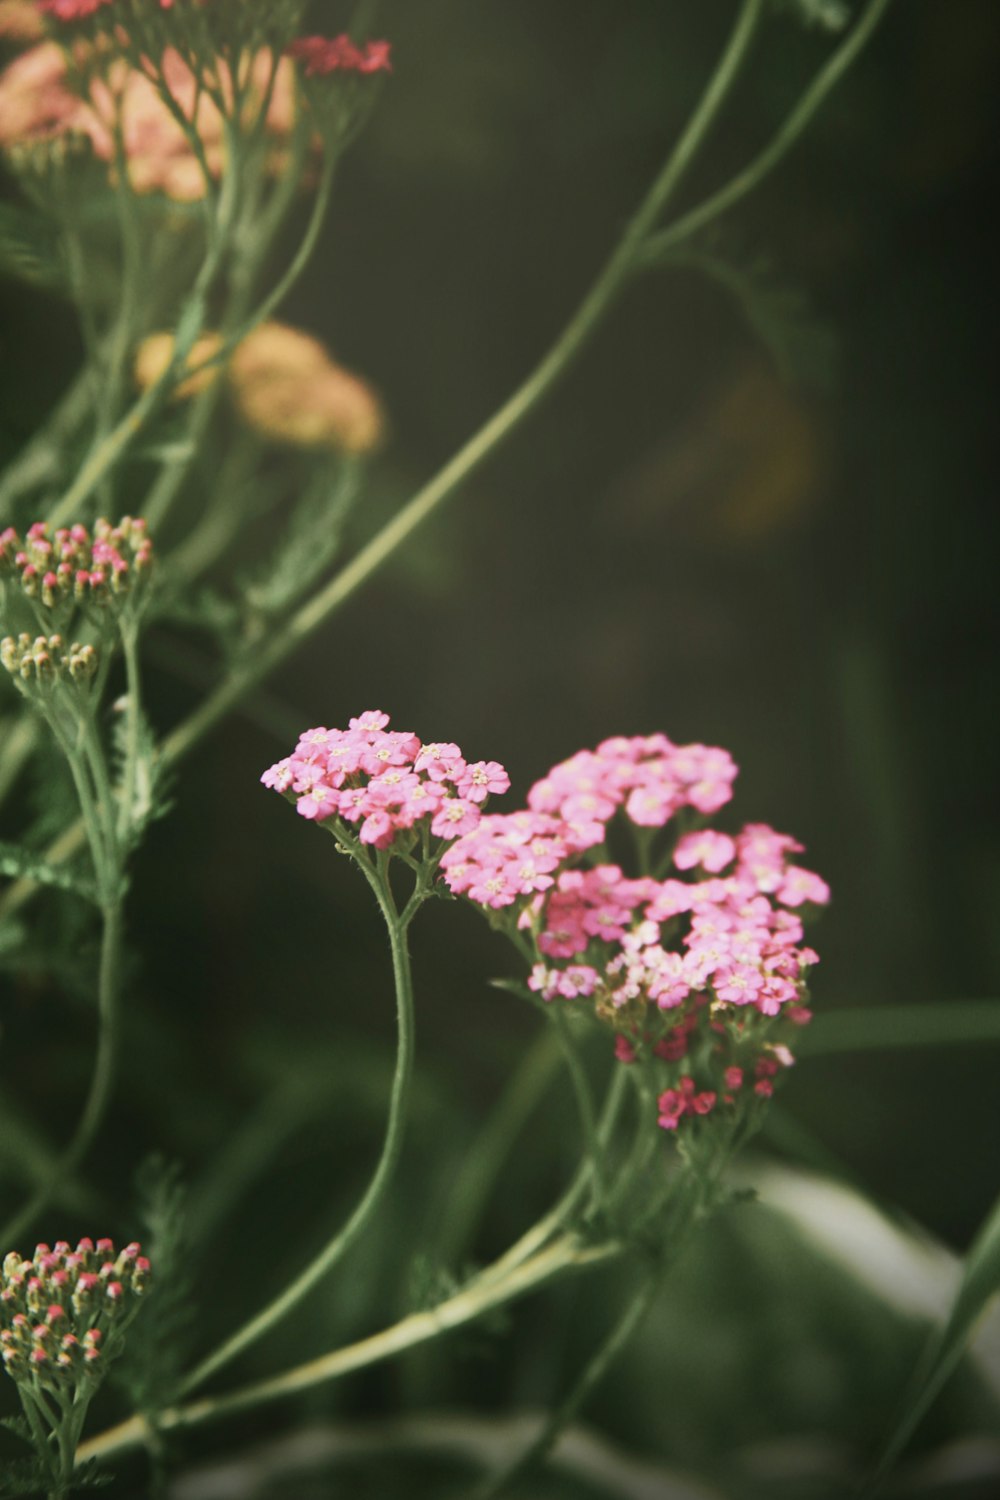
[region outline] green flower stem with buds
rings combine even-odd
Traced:
[[[279,1295],[203,1361],[180,1383],[179,1394],[187,1394],[251,1345],[297,1307],[357,1241],[382,1203],[399,1161],[407,1118],[414,1058],[414,1019],[413,986],[408,944],[408,927],[427,894],[426,879],[419,877],[406,904],[400,913],[389,883],[388,859],[382,850],[374,863],[356,840],[345,841],[342,833],[337,840],[360,866],[374,894],[388,932],[395,990],[397,1023],[397,1056],[381,1155],[364,1194],[348,1220],[306,1268]]]

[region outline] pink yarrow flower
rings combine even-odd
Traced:
[[[483,818],[482,805],[490,791],[506,789],[509,782],[504,768],[492,760],[468,766],[457,744],[423,744],[414,733],[390,730],[388,714],[373,709],[349,720],[347,730],[317,726],[302,733],[293,752],[265,770],[260,779],[264,785],[294,799],[299,815],[311,821],[356,825],[360,843],[384,850],[424,821],[433,837],[450,843],[472,833]]]

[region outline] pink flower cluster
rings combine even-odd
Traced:
[[[483,819],[482,806],[489,794],[506,791],[510,783],[505,769],[495,761],[468,762],[455,743],[424,743],[412,732],[388,731],[389,717],[380,711],[368,711],[350,720],[347,730],[318,728],[304,732],[292,754],[272,766],[260,777],[264,785],[296,798],[296,811],[305,818],[321,821],[333,818],[358,826],[358,840],[376,848],[389,848],[399,835],[428,819],[430,834],[437,839],[453,840],[474,831]]]
[[[793,1061],[787,1047],[769,1035],[775,1022],[802,1024],[810,1018],[804,1002],[806,972],[818,956],[805,942],[800,907],[826,904],[830,890],[819,875],[793,862],[802,845],[764,824],[748,824],[735,836],[710,828],[689,829],[678,837],[663,875],[631,877],[606,857],[608,826],[617,815],[646,829],[660,829],[683,810],[707,817],[729,800],[736,767],[726,751],[705,745],[675,746],[663,735],[609,740],[562,763],[530,789],[527,809],[507,815],[488,815],[441,855],[441,874],[451,890],[496,913],[510,906],[512,923],[529,934],[537,954],[527,985],[546,1001],[587,999],[618,1035],[616,1054],[625,1063],[645,1055],[674,1065],[697,1052],[703,1065],[707,1049],[718,1088],[698,1088],[689,1072],[661,1096],[660,1124],[671,1130],[684,1115],[711,1112],[719,1098],[731,1103],[752,1063],[757,1097],[770,1094],[774,1072]]]
[[[99,1378],[105,1358],[107,1340],[129,1321],[150,1284],[150,1264],[138,1243],[129,1244],[119,1253],[110,1239],[93,1241],[85,1237],[74,1249],[66,1242],[38,1245],[32,1260],[23,1260],[16,1251],[5,1256],[0,1271],[0,1349],[4,1366],[14,1380],[36,1382],[49,1387],[74,1386],[82,1377]]]
[[[553,872],[570,856],[602,844],[608,824],[621,809],[632,823],[645,828],[662,828],[683,807],[711,815],[730,800],[737,769],[727,751],[698,744],[675,746],[664,734],[606,739],[595,751],[583,750],[555,767],[529,790],[527,811],[487,820],[475,835],[454,848],[442,863],[450,889],[496,909],[511,904],[522,896],[553,885]]]
[[[383,71],[391,71],[390,44],[387,40],[370,41],[362,48],[357,47],[345,33],[333,38],[312,35],[295,39],[285,49],[286,55],[303,64],[305,76],[325,76],[335,72],[353,72],[365,75]]]
[[[150,572],[154,551],[143,520],[125,516],[116,526],[104,519],[97,520],[92,533],[83,525],[54,529],[46,522],[35,522],[28,530],[24,539],[10,526],[0,533],[0,577],[18,575],[24,595],[49,610],[67,612],[75,603],[102,605],[126,597]]]

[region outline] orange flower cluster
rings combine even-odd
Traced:
[[[230,357],[224,372],[237,412],[248,425],[270,441],[297,447],[329,449],[361,455],[376,449],[384,434],[384,415],[377,397],[367,383],[335,362],[319,339],[277,321],[268,321],[250,332]],[[139,386],[146,389],[163,375],[173,358],[174,336],[160,331],[144,340],[136,354],[135,375]],[[194,395],[223,373],[219,365],[197,368],[221,348],[220,336],[210,332],[196,343],[187,362],[194,373],[177,385],[174,398]]]

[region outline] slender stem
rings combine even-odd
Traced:
[[[130,619],[123,622],[121,634],[126,673],[126,708],[125,755],[118,809],[117,841],[119,848],[126,849],[129,845],[134,823],[141,718],[140,679],[138,659],[138,634],[135,621]]]
[[[622,1313],[586,1365],[583,1371],[564,1399],[544,1421],[538,1433],[526,1448],[470,1492],[469,1500],[494,1500],[516,1480],[529,1472],[545,1458],[563,1430],[571,1421],[626,1345],[652,1304],[660,1284],[660,1265],[654,1265],[633,1292]]]
[[[216,219],[217,234],[213,238],[178,321],[172,360],[161,376],[141,396],[109,432],[99,434],[75,480],[55,507],[49,519],[54,526],[72,517],[115,464],[119,462],[148,421],[162,405],[177,382],[191,373],[185,362],[204,325],[208,294],[221,268],[228,245],[234,210],[236,164],[231,162],[223,181]]]
[[[748,51],[762,12],[764,0],[745,0],[735,27],[718,67],[678,143],[629,224],[621,240],[563,332],[527,379],[484,425],[324,588],[308,601],[214,692],[165,742],[164,753],[171,761],[182,757],[252,685],[295,650],[353,595],[443,502],[452,496],[567,372],[627,282],[635,266],[644,240],[679,184],[710,129]]]
[[[22,1209],[0,1229],[0,1243],[12,1244],[28,1229],[62,1183],[84,1158],[104,1117],[112,1091],[118,1047],[118,1005],[120,986],[120,963],[122,940],[122,912],[120,902],[116,900],[103,909],[103,923],[98,988],[98,1041],[93,1073],[84,1107],[70,1143],[48,1175]]]
[[[587,1160],[590,1164],[598,1204],[603,1203],[606,1193],[603,1150],[600,1143],[592,1093],[578,1050],[565,1016],[556,1001],[554,1007],[548,1012],[557,1035],[571,1081],[579,1115]]]
[[[0,748],[0,804],[4,801],[8,793],[16,782],[22,770],[34,752],[38,741],[39,720],[35,716],[21,715],[6,735]]]
[[[59,469],[60,447],[64,440],[71,436],[84,420],[93,400],[92,369],[89,362],[76,377],[42,426],[37,430],[18,455],[7,467],[0,481],[0,515],[23,493],[50,480]]]
[[[795,144],[830,93],[867,43],[888,8],[890,0],[871,0],[869,6],[855,23],[847,37],[803,94],[767,147],[741,172],[716,193],[660,233],[650,237],[639,259],[653,265],[676,244],[689,238],[708,223],[718,218],[757,187]]]
[[[279,281],[254,310],[224,341],[221,347],[185,371],[185,377],[196,375],[224,361],[253,328],[270,317],[297,282],[312,255],[327,212],[333,184],[335,160],[331,160],[325,166],[306,231],[295,255]]]
[[[54,714],[47,716],[47,721],[68,762],[81,811],[81,827],[89,846],[96,887],[102,898],[111,890],[114,882],[110,862],[106,826],[100,814],[99,794],[95,795],[88,759],[82,756],[60,726]]]
[[[495,1183],[501,1167],[531,1114],[546,1091],[559,1060],[551,1028],[545,1027],[522,1059],[463,1161],[453,1181],[441,1219],[436,1252],[445,1263],[454,1263],[472,1238],[491,1184]]]
[[[407,922],[397,914],[386,882],[381,882],[366,860],[360,862],[378,901],[389,934],[395,987],[398,1032],[397,1055],[382,1152],[364,1194],[346,1223],[311,1262],[276,1298],[198,1365],[179,1387],[179,1394],[189,1393],[276,1325],[297,1306],[361,1236],[383,1199],[400,1158],[408,1109],[414,1049],[413,990],[407,939]]]
[[[567,1222],[586,1192],[592,1175],[592,1161],[587,1157],[581,1164],[568,1187],[552,1209],[527,1230],[500,1258],[474,1278],[477,1285],[500,1279],[539,1250]],[[598,1129],[598,1139],[601,1152],[605,1150],[616,1127],[624,1098],[627,1080],[624,1068],[617,1068],[613,1074]]]
[[[295,1394],[395,1356],[478,1319],[488,1311],[515,1300],[562,1273],[606,1263],[623,1252],[624,1246],[616,1240],[585,1247],[568,1234],[514,1269],[501,1280],[473,1283],[431,1309],[414,1313],[378,1333],[267,1379],[221,1395],[161,1411],[156,1420],[160,1433],[185,1429]],[[146,1419],[138,1415],[83,1444],[77,1452],[77,1463],[108,1456],[147,1443],[151,1429]]]

